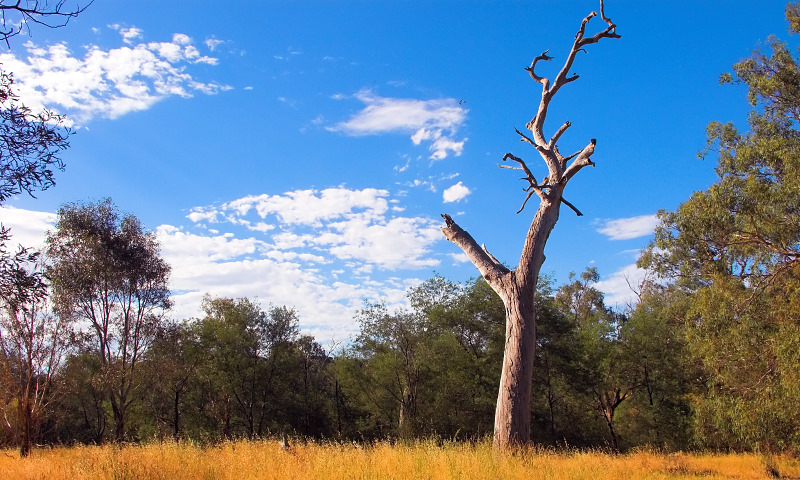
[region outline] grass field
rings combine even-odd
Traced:
[[[800,478],[800,460],[787,456],[764,457],[752,454],[661,454],[645,451],[622,455],[593,452],[558,453],[537,449],[524,450],[513,454],[500,454],[493,451],[490,443],[438,445],[432,441],[406,445],[381,443],[365,446],[311,443],[296,445],[285,451],[277,441],[239,441],[204,448],[198,445],[168,443],[137,446],[86,446],[35,450],[30,458],[21,459],[16,451],[6,450],[0,456],[0,479],[78,480],[87,479],[232,479],[324,479],[538,479],[734,479]]]

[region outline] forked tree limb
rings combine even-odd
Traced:
[[[580,152],[572,163],[566,170],[562,178],[562,182],[565,184],[582,168],[589,165],[594,166],[594,162],[591,160],[591,156],[594,152],[596,143],[596,139],[591,139],[590,143]]]
[[[578,78],[575,74],[568,76],[578,52],[585,51],[583,47],[597,42],[603,38],[621,38],[616,32],[616,25],[605,16],[603,1],[601,0],[601,18],[609,25],[605,29],[588,38],[584,37],[586,26],[593,17],[597,16],[597,12],[592,12],[584,18],[576,35],[571,49],[564,64],[551,85],[549,80],[536,74],[533,70],[538,60],[549,60],[553,58],[546,55],[547,51],[535,59],[530,66],[526,68],[532,78],[543,86],[542,97],[536,114],[526,127],[532,131],[535,141],[543,145],[548,143],[544,141],[543,126],[546,119],[547,111],[550,101],[560,88]],[[549,160],[545,158],[549,165]]]

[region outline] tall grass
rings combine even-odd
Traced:
[[[520,450],[512,454],[494,452],[489,442],[473,445],[456,443],[440,445],[435,442],[404,444],[377,443],[365,446],[329,443],[296,444],[287,451],[276,441],[238,441],[207,447],[186,443],[167,443],[136,446],[84,446],[35,450],[30,457],[21,459],[16,451],[4,450],[0,456],[0,478],[57,480],[108,479],[120,480],[135,479],[226,479],[235,480],[258,479],[326,480],[347,479],[598,479],[728,479],[800,478],[800,461],[791,457],[771,457],[767,460],[753,454],[661,454],[645,451],[622,455],[614,455],[593,451],[562,453],[539,449]]]

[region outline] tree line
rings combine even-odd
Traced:
[[[263,306],[253,299],[205,297],[200,317],[176,322],[169,318],[168,265],[160,258],[157,241],[133,215],[121,215],[110,200],[62,206],[55,229],[48,235],[45,261],[26,266],[35,288],[28,295],[4,296],[0,325],[0,399],[4,423],[0,443],[29,451],[32,445],[166,440],[209,442],[288,435],[342,441],[435,438],[475,441],[491,435],[505,339],[505,306],[482,277],[460,284],[437,275],[408,291],[406,308],[391,310],[382,302],[368,303],[356,314],[360,332],[347,345],[325,346],[300,331],[298,313],[290,306]],[[597,287],[598,271],[589,267],[560,286],[545,277],[538,283],[535,300],[539,316],[531,408],[532,441],[556,447],[598,447],[621,451],[644,445],[672,450],[696,448],[747,450],[797,449],[797,341],[797,268],[783,268],[768,286],[742,284],[737,268],[706,281],[698,275],[664,283],[644,282],[637,305],[624,313],[609,308]],[[695,262],[678,249],[659,247],[666,239],[683,239],[682,229],[663,222],[654,246],[641,259],[661,268],[680,259]],[[737,311],[739,299],[748,303]]]
[[[788,46],[773,38],[765,50],[736,64],[720,81],[746,86],[751,110],[746,133],[731,124],[710,123],[704,155],[716,159],[718,179],[709,189],[696,193],[673,212],[661,212],[655,238],[638,260],[648,277],[636,288],[638,303],[624,312],[609,309],[596,286],[600,274],[591,267],[560,285],[540,275],[542,241],[524,268],[536,281],[515,286],[501,279],[516,277],[446,216],[445,235],[471,254],[483,276],[463,284],[436,276],[408,291],[407,307],[395,310],[380,302],[367,304],[356,314],[360,329],[353,341],[333,349],[300,332],[298,314],[291,306],[261,305],[253,299],[205,297],[200,317],[178,321],[170,318],[169,265],[161,258],[158,242],[134,215],[121,214],[111,200],[63,205],[43,251],[8,251],[9,231],[0,227],[0,406],[4,418],[0,442],[28,454],[33,445],[186,439],[204,442],[285,434],[339,440],[442,438],[469,441],[497,433],[496,410],[502,375],[529,371],[503,364],[515,318],[533,329],[522,336],[534,340],[531,377],[514,381],[516,391],[532,384],[523,416],[515,403],[512,422],[524,418],[527,423],[506,428],[503,442],[512,444],[528,434],[534,442],[557,447],[603,447],[619,451],[641,446],[676,449],[707,448],[723,450],[796,451],[800,445],[800,147],[800,71]],[[26,111],[13,94],[13,78],[4,76],[0,85],[0,157],[0,205],[12,195],[50,187],[70,132],[58,124],[60,117]],[[553,227],[560,203],[562,189],[573,173],[554,144],[570,124],[564,124],[543,154],[552,174],[539,184],[521,159],[507,155],[525,171],[530,188],[553,213],[544,233]],[[545,52],[527,70],[543,87],[543,109],[552,97],[548,80],[533,73],[536,62],[550,59]],[[800,6],[791,3],[785,11],[791,32],[800,32]],[[531,121],[535,139],[521,139],[539,147],[544,114]],[[608,28],[591,39],[616,38],[616,27],[603,13]],[[591,165],[594,140],[573,158]],[[576,38],[577,53],[589,15]],[[498,295],[498,285],[510,287],[506,295]]]

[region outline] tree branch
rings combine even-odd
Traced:
[[[46,0],[43,4],[38,0],[0,0],[0,14],[3,24],[18,24],[18,27],[12,27],[7,30],[0,30],[0,41],[4,41],[10,49],[9,39],[19,34],[32,23],[55,29],[65,26],[73,18],[84,12],[94,2],[91,0],[83,7],[76,5],[74,9],[65,9],[66,0],[58,0],[51,5]],[[18,23],[6,18],[7,12],[19,14]]]
[[[568,206],[570,208],[575,212],[577,216],[583,216],[582,212],[581,212],[571,203],[562,197],[561,202]]]
[[[571,126],[571,122],[567,121],[560,127],[550,140],[548,144],[548,148],[555,148],[557,142],[562,134]]]
[[[502,264],[494,255],[489,252],[485,244],[485,243],[481,245],[482,250],[495,262],[495,264],[501,267],[505,268]]]
[[[596,139],[591,139],[590,143],[579,153],[571,165],[567,169],[561,179],[562,183],[567,183],[579,170],[588,165],[594,166],[595,165],[590,158],[594,151],[596,143]]]
[[[547,55],[549,49],[543,52],[542,54],[534,58],[530,66],[525,68],[525,69],[530,75],[532,79],[543,85],[543,87],[546,91],[549,85],[549,80],[544,77],[539,77],[534,71],[536,63],[541,60],[548,61],[552,60],[554,58]]]
[[[491,255],[475,241],[473,237],[454,222],[450,216],[446,214],[441,214],[446,224],[441,230],[445,237],[460,248],[477,268],[490,285],[495,284],[498,279],[509,272],[509,269],[501,264]]]

